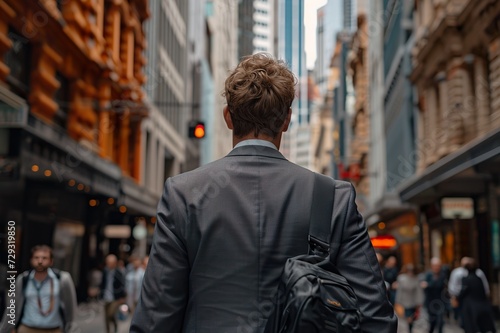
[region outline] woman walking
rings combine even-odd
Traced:
[[[404,316],[409,328],[409,332],[411,333],[413,328],[413,324],[416,319],[423,300],[423,293],[418,279],[415,273],[414,264],[406,264],[403,268],[400,275],[397,278],[397,290],[395,299],[395,303],[398,304],[404,308]]]

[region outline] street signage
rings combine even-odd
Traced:
[[[447,197],[449,198],[442,198],[441,203],[441,217],[444,219],[470,219],[474,217],[474,202],[472,198]]]

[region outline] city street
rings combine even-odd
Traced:
[[[89,333],[106,332],[104,321],[103,304],[96,302],[94,303],[83,303],[79,305],[78,325],[80,329],[77,333]],[[425,312],[415,323],[412,333],[428,333],[428,325]],[[463,332],[457,324],[447,319],[443,331],[445,333],[456,333]],[[127,319],[118,321],[118,333],[128,333],[131,319],[130,315]],[[403,319],[399,318],[398,333],[409,333],[408,328]],[[499,327],[499,323],[497,323],[497,327]]]
[[[106,332],[105,320],[104,316],[103,305],[101,302],[93,302],[91,303],[83,303],[79,304],[77,323],[79,328],[74,332],[83,333],[102,333]],[[124,320],[118,320],[118,329],[117,333],[124,333],[129,332],[129,328],[131,319],[131,316],[129,316]]]

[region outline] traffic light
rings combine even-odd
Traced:
[[[189,127],[188,134],[190,138],[194,138],[199,139],[203,138],[205,135],[205,126],[204,122],[198,121],[194,121],[190,122]]]

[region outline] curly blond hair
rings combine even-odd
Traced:
[[[274,138],[279,134],[295,96],[295,87],[297,79],[282,60],[278,60],[266,53],[258,53],[244,58],[230,74],[225,82],[225,90],[223,95],[226,99],[233,124],[233,134],[239,138],[249,134],[253,131],[255,138],[261,133]]]

